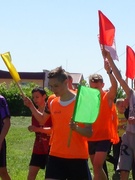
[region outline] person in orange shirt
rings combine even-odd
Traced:
[[[106,59],[104,62],[105,71],[106,70],[109,77],[111,83],[111,87],[110,88],[107,92],[103,90],[104,84],[103,79],[101,75],[97,74],[90,75],[89,80],[89,84],[91,88],[95,88],[99,90],[101,95],[101,101],[99,114],[96,120],[92,125],[92,129],[93,131],[92,135],[88,140],[90,158],[93,166],[94,176],[94,180],[104,180],[108,179],[103,169],[103,165],[106,159],[110,146],[111,142],[114,137],[114,124],[113,111],[112,113],[114,101],[117,91],[117,82],[113,74],[108,61]]]
[[[52,120],[53,130],[53,134],[52,136],[49,157],[46,169],[46,174],[45,176],[46,180],[54,180],[58,179],[69,180],[91,180],[90,171],[88,165],[88,145],[86,137],[90,137],[92,134],[92,129],[91,124],[81,124],[75,123],[72,119],[76,96],[76,94],[71,91],[68,86],[68,77],[66,71],[61,67],[59,67],[49,72],[48,76],[49,80],[49,86],[56,96],[45,109],[45,112],[43,113],[38,112],[29,98],[25,97],[24,100],[24,104],[29,107],[33,114],[39,122],[43,123],[51,116]],[[72,136],[70,146],[68,146],[68,142],[69,136],[71,129],[72,131]]]

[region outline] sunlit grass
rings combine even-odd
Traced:
[[[8,170],[12,180],[26,180],[28,171],[30,158],[32,150],[34,137],[34,133],[30,133],[27,129],[27,128],[30,123],[30,117],[12,117],[11,120],[11,127],[6,139],[7,141],[7,162]],[[44,172],[45,171],[41,170],[38,175],[37,180],[41,180],[44,179]]]
[[[30,133],[27,129],[27,128],[30,124],[30,117],[12,117],[11,120],[11,127],[6,139],[7,141],[7,164],[8,170],[12,180],[27,180],[27,176],[32,149],[33,145],[34,137],[34,133]],[[107,162],[107,164],[109,175],[109,180],[111,180],[114,172],[113,170],[113,166],[111,163]],[[44,180],[45,171],[41,169],[36,179],[37,180]],[[89,160],[89,165],[91,173],[93,173],[92,170],[92,166]]]

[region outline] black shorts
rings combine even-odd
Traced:
[[[110,148],[111,143],[110,140],[103,140],[99,141],[88,141],[89,154],[92,155],[93,155],[97,152],[108,152]]]
[[[46,154],[35,154],[33,153],[31,157],[30,163],[29,166],[36,166],[41,168],[39,169],[45,169],[48,159],[48,155]]]
[[[87,159],[70,159],[62,158],[51,156],[49,156],[48,161],[48,163],[46,169],[46,173],[45,178],[49,178],[63,180],[92,180],[90,172],[88,165],[88,163]]]
[[[6,167],[6,143],[4,139],[0,153],[0,167]]]

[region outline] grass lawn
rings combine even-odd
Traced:
[[[34,133],[30,133],[27,129],[27,128],[30,124],[31,117],[12,117],[11,120],[11,127],[8,134],[6,139],[7,143],[7,160],[8,170],[12,180],[26,180],[28,171],[30,158],[32,150],[34,138]],[[41,170],[38,175],[37,180],[44,180],[44,174],[45,174],[43,170]]]
[[[34,137],[34,133],[30,133],[27,129],[27,128],[30,124],[31,118],[29,117],[11,117],[11,127],[8,134],[6,139],[7,141],[7,162],[8,170],[12,180],[26,180],[29,166],[29,163],[31,155],[33,145]],[[107,164],[109,175],[109,179],[111,180],[112,178],[111,179],[113,172],[113,168],[112,164],[108,163]],[[36,180],[44,180],[44,174],[45,174],[44,170],[40,170]],[[92,173],[92,167],[90,162],[89,160],[89,166]]]

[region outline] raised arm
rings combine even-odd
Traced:
[[[50,116],[50,114],[45,112],[41,113],[41,112],[37,110],[30,98],[26,97],[23,98],[24,104],[24,105],[28,107],[31,111],[33,115],[36,119],[36,120],[42,124],[43,122],[43,124],[47,121]]]
[[[110,53],[104,49],[102,51],[103,57],[108,59],[109,62],[113,72],[116,78],[117,79],[124,90],[128,98],[130,96],[130,92],[131,90],[128,85],[122,77],[120,72],[116,66],[112,58],[111,57]]]
[[[109,100],[111,100],[113,102],[116,96],[117,92],[117,83],[116,79],[113,74],[112,71],[111,66],[110,68],[110,64],[108,60],[104,60],[104,67],[108,75],[110,80],[111,86],[109,90],[108,95]]]

